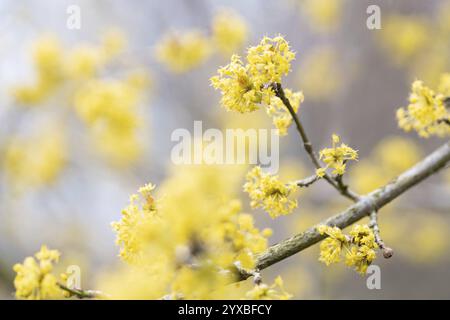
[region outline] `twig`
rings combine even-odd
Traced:
[[[67,292],[72,296],[74,296],[80,299],[103,299],[107,297],[107,295],[101,292],[102,291],[90,290],[84,290],[76,288],[70,288],[67,286],[60,283],[56,284],[63,290]]]
[[[280,83],[274,83],[271,85],[276,95],[283,103],[285,105],[294,121],[294,122],[302,140],[304,148],[316,169],[322,168],[318,158],[315,154],[312,144],[309,139],[303,126],[293,108],[289,100],[286,96],[282,87]],[[349,188],[341,189],[337,182],[331,177],[326,173],[323,178],[343,195],[353,201],[358,201],[359,197],[356,193],[348,189]]]
[[[373,210],[370,214],[370,218],[369,227],[372,228],[374,234],[375,240],[379,247],[383,252],[383,256],[387,259],[392,257],[393,253],[393,250],[389,247],[387,247],[381,237],[380,233],[380,229],[378,223],[378,212],[377,210]]]
[[[296,185],[300,187],[308,187],[320,179],[320,177],[316,175],[311,175],[313,176],[310,176],[301,180],[296,181]]]
[[[450,161],[450,140],[427,157],[386,185],[374,191],[363,197],[357,202],[344,211],[321,222],[318,225],[324,224],[344,228],[367,216],[375,209],[379,209],[399,196],[406,191],[438,171],[444,168]],[[258,256],[256,266],[256,270],[262,270],[303,250],[311,246],[325,238],[326,236],[320,234],[316,229],[316,225],[301,233],[272,246]],[[249,274],[240,274],[239,277],[242,280],[249,278]]]

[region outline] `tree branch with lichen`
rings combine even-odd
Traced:
[[[400,175],[389,183],[360,198],[357,202],[342,212],[327,219],[301,233],[296,235],[270,247],[264,252],[258,255],[255,269],[260,271],[299,252],[300,252],[326,238],[326,235],[321,235],[316,229],[317,226],[322,224],[344,228],[370,215],[374,210],[378,210],[408,190],[421,182],[440,170],[445,168],[450,162],[450,141],[449,141],[411,168]],[[240,273],[239,280],[246,280],[252,274],[246,273]]]

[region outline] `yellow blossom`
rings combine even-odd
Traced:
[[[443,137],[450,134],[450,124],[449,126],[450,116],[449,112],[446,108],[444,101],[444,96],[440,93],[436,93],[428,87],[424,85],[422,81],[417,80],[413,82],[409,99],[409,105],[405,108],[399,108],[397,111],[398,126],[406,131],[414,130],[418,132],[419,136],[426,138],[430,137],[432,135]]]
[[[251,300],[285,300],[289,299],[293,296],[284,290],[283,281],[279,275],[274,281],[274,283],[270,286],[264,283],[256,284],[253,289],[252,289],[246,293],[246,297]]]
[[[118,236],[116,243],[121,247],[120,255],[123,260],[143,270],[142,277],[147,271],[150,278],[157,278],[157,289],[166,288],[165,294],[173,298],[181,297],[195,299],[219,297],[226,284],[232,279],[236,267],[246,270],[252,270],[255,266],[255,256],[267,248],[267,238],[272,232],[267,229],[260,230],[254,226],[253,216],[241,212],[240,202],[231,198],[227,190],[222,189],[223,180],[229,178],[230,172],[224,172],[223,168],[206,168],[194,169],[190,168],[177,168],[172,177],[165,181],[159,189],[161,195],[158,201],[153,198],[154,185],[147,185],[139,190],[139,194],[131,196],[130,205],[123,210],[121,220],[112,224]],[[154,296],[150,289],[145,295]]]
[[[394,59],[395,63],[400,64],[410,63],[411,59],[419,53],[422,49],[426,48],[430,38],[429,32],[430,32],[428,23],[423,18],[416,16],[391,15],[391,16],[386,17],[386,21],[383,22],[383,26],[379,37],[381,44],[389,53]]]
[[[266,110],[268,114],[272,117],[273,123],[278,130],[278,134],[281,136],[287,135],[287,130],[292,123],[292,117],[287,108],[278,97],[272,97],[270,105],[267,106]],[[288,98],[295,113],[297,113],[301,103],[305,100],[302,92],[293,92],[289,89],[286,89],[285,92],[286,98]]]
[[[274,38],[263,37],[259,45],[249,48],[247,52],[246,63],[237,55],[233,55],[229,64],[223,67],[218,70],[219,75],[213,76],[210,80],[213,87],[220,90],[222,94],[221,104],[224,108],[242,113],[251,112],[259,109],[261,105],[267,106],[266,110],[269,115],[272,116],[274,125],[279,129],[279,134],[283,135],[287,134],[287,129],[292,121],[291,116],[281,100],[276,96],[272,86],[276,83],[280,83],[282,76],[286,75],[290,70],[290,64],[296,55],[292,52],[288,43],[283,37],[279,36]],[[285,92],[286,96],[290,101],[295,112],[298,110],[300,104],[304,98],[301,92],[295,93],[286,88]]]
[[[138,129],[141,122],[138,116],[138,106],[141,96],[141,88],[136,87],[134,84],[127,81],[113,80],[90,80],[83,84],[75,93],[74,104],[77,115],[89,126],[90,132],[94,136],[94,141],[98,146],[99,150],[103,153],[112,164],[119,166],[127,165],[136,161],[141,152],[142,147],[138,137]]]
[[[45,36],[38,39],[33,46],[33,60],[36,72],[36,81],[32,84],[20,85],[12,88],[12,94],[17,102],[24,105],[32,105],[40,103],[49,97],[55,88],[62,83],[63,77],[63,50],[61,45],[56,38],[49,36]]]
[[[41,299],[54,299],[62,297],[62,290],[58,287],[57,278],[52,273],[54,263],[58,262],[60,254],[57,250],[49,250],[44,244],[39,251],[35,255],[35,257],[27,257],[22,264],[15,264],[13,269],[16,273],[16,276],[14,280],[14,285],[16,289],[16,297],[20,299],[28,299],[32,300]]]
[[[229,55],[240,49],[247,37],[248,31],[247,23],[235,12],[231,10],[226,9],[220,11],[214,16],[212,24],[212,33],[214,43],[221,53]]]
[[[316,171],[316,174],[320,177],[324,176],[327,168],[333,168],[332,174],[339,175],[344,175],[346,167],[346,162],[350,160],[357,160],[358,156],[357,151],[343,143],[339,146],[337,146],[340,141],[340,137],[333,133],[332,138],[332,147],[328,148],[322,149],[319,154],[322,161],[326,164],[326,168],[321,168]]]
[[[295,59],[295,53],[291,50],[287,41],[282,36],[278,36],[273,38],[265,37],[263,38],[258,46],[250,47],[247,52],[247,59],[249,66],[249,72],[255,84],[280,83],[282,76],[287,75],[290,71],[291,61]]]
[[[337,27],[342,15],[343,9],[343,0],[302,0],[302,4],[304,9],[311,21],[312,25],[320,31],[329,31]]]
[[[328,266],[333,263],[337,263],[341,261],[341,257],[343,252],[345,253],[345,262],[347,266],[352,267],[360,274],[365,274],[368,266],[376,259],[376,250],[378,247],[372,229],[366,225],[361,225],[355,224],[349,234],[350,235],[344,235],[338,227],[332,227],[325,225],[319,225],[317,228],[318,232],[323,235],[326,234],[328,237],[321,242],[320,247],[320,254],[319,261],[323,262]]]
[[[296,191],[298,187],[295,183],[290,183],[286,184],[281,182],[276,175],[271,175],[267,173],[263,173],[260,167],[256,166],[248,173],[246,179],[247,181],[244,185],[244,191],[249,194],[251,201],[251,208],[262,208],[269,213],[269,215],[273,218],[291,213],[297,206],[297,201],[289,198],[290,195]]]
[[[156,59],[171,71],[177,73],[181,73],[186,72],[194,68],[206,60],[209,56],[211,52],[211,45],[208,38],[205,37],[201,32],[195,31],[188,31],[190,32],[183,33],[173,32],[166,35],[161,39],[156,48]]]
[[[67,143],[64,135],[64,131],[59,127],[53,127],[35,135],[32,140],[20,137],[14,139],[7,144],[3,162],[3,166],[11,183],[20,190],[29,187],[35,187],[50,184],[55,181],[65,165],[67,156]]]

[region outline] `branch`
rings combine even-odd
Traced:
[[[97,299],[95,298],[103,299],[107,297],[105,294],[99,291],[93,290],[85,290],[74,288],[70,288],[67,286],[60,283],[56,284],[63,290],[69,293],[71,296],[75,296],[80,299],[86,299],[84,298],[91,299]]]
[[[303,126],[293,108],[289,100],[286,96],[282,87],[280,83],[273,83],[272,87],[277,97],[281,100],[288,110],[290,114],[293,119],[297,129],[303,142],[303,146],[305,150],[310,158],[316,169],[320,169],[321,167],[319,160],[315,154],[312,144],[309,139]],[[331,185],[336,189],[344,196],[354,201],[358,201],[359,196],[347,187],[343,188],[331,177],[326,173],[323,178]]]
[[[320,177],[314,174],[314,175],[308,177],[301,180],[299,180],[295,182],[298,187],[308,187],[320,179]]]
[[[449,141],[411,168],[386,185],[362,197],[354,204],[344,211],[319,223],[319,225],[324,224],[344,228],[356,222],[370,214],[373,211],[381,208],[399,196],[406,191],[438,171],[444,168],[450,161],[450,141]],[[327,235],[320,235],[314,226],[301,233],[272,246],[262,253],[257,257],[256,270],[262,270],[307,248],[324,239]],[[252,274],[246,273],[240,273],[240,280],[246,280]]]
[[[393,251],[390,247],[387,247],[381,237],[380,233],[380,229],[378,223],[378,212],[377,210],[373,210],[370,214],[370,219],[369,226],[373,231],[375,239],[375,241],[378,245],[381,250],[382,250],[384,258],[389,259],[387,258],[391,258],[394,252]]]

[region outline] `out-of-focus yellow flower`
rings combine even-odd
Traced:
[[[195,299],[216,297],[233,275],[233,271],[235,267],[247,270],[254,268],[256,254],[261,252],[267,248],[267,238],[271,233],[269,229],[260,230],[255,227],[252,215],[241,213],[240,201],[232,200],[227,182],[232,171],[211,167],[191,168],[177,168],[174,176],[167,180],[160,188],[161,197],[157,203],[152,196],[154,185],[147,185],[139,190],[139,195],[131,195],[130,204],[122,213],[122,219],[112,225],[117,233],[117,243],[121,248],[121,258],[147,272],[149,277],[154,277],[161,273],[157,288],[165,288],[165,293],[173,298],[179,297]],[[227,185],[224,189],[221,185]]]
[[[339,68],[339,60],[337,54],[332,48],[325,46],[321,46],[306,53],[298,70],[297,76],[300,86],[308,98],[314,101],[326,101],[334,98],[341,88],[344,76]]]
[[[50,128],[34,136],[32,140],[26,140],[23,138],[16,138],[9,142],[6,148],[3,165],[10,181],[15,186],[20,190],[29,187],[35,187],[52,183],[59,175],[65,164],[67,156],[67,146],[64,134],[60,127],[55,128]]]
[[[121,31],[117,29],[111,29],[106,31],[102,38],[101,49],[103,60],[107,62],[113,59],[119,55],[125,48],[127,43],[125,35]]]
[[[325,175],[326,169],[331,168],[333,169],[332,174],[339,175],[344,175],[346,167],[346,162],[350,160],[357,160],[358,156],[357,151],[343,143],[339,146],[336,145],[340,142],[340,137],[333,133],[332,138],[332,147],[328,148],[322,149],[319,154],[321,160],[326,164],[326,168],[321,168],[316,171],[316,173],[319,177],[323,177]]]
[[[241,48],[248,35],[248,28],[246,22],[235,12],[228,9],[223,9],[214,16],[212,24],[212,36],[215,44],[219,51],[225,55],[229,55],[235,52]]]
[[[409,99],[409,105],[405,108],[399,108],[397,111],[398,126],[407,132],[413,130],[418,132],[419,136],[426,138],[432,135],[443,137],[450,134],[450,114],[444,102],[445,96],[440,93],[436,93],[428,87],[424,85],[422,81],[417,80],[413,82]]]
[[[248,193],[251,200],[250,204],[252,208],[262,208],[273,218],[291,213],[297,206],[297,201],[289,198],[290,195],[296,191],[298,187],[294,182],[285,184],[280,181],[276,175],[271,175],[267,173],[263,173],[260,167],[256,165],[247,175],[247,181],[244,185],[244,191]]]
[[[24,105],[33,105],[44,101],[63,80],[63,50],[60,43],[56,38],[49,36],[43,36],[34,43],[33,50],[33,60],[36,71],[36,81],[32,84],[20,85],[12,88],[12,94],[17,102]]]
[[[191,31],[184,33],[172,32],[165,35],[156,46],[156,59],[171,71],[177,73],[182,73],[193,69],[205,61],[210,55],[212,50],[210,40],[199,31]]]
[[[49,299],[56,299],[62,297],[62,292],[57,283],[57,278],[52,273],[54,263],[58,262],[60,254],[57,250],[49,250],[44,244],[39,251],[35,255],[35,257],[27,257],[22,264],[15,264],[13,269],[16,273],[14,284],[16,291],[15,295],[19,299],[28,299],[32,300]]]
[[[252,300],[285,300],[289,299],[293,296],[284,290],[283,280],[279,275],[274,281],[273,285],[268,285],[263,283],[255,285],[253,289],[252,289],[246,293],[246,297]]]
[[[99,150],[104,154],[111,163],[120,166],[126,165],[135,161],[141,153],[141,145],[137,134],[137,130],[140,123],[137,107],[141,96],[141,88],[136,87],[132,82],[115,80],[90,80],[78,89],[75,95],[74,102],[76,111],[79,116],[90,128],[95,142],[98,146]]]
[[[96,47],[86,45],[84,46],[79,46],[73,49],[67,56],[66,69],[67,76],[74,79],[85,79],[92,78],[96,73],[102,63],[100,53]]]
[[[380,34],[380,40],[382,45],[389,53],[397,64],[402,65],[411,61],[409,60],[422,50],[426,48],[429,42],[432,37],[429,34],[430,27],[426,21],[420,17],[414,16],[391,15],[383,19],[383,27]]]
[[[336,28],[341,20],[342,13],[343,9],[343,0],[302,0],[302,7],[305,11],[308,17],[311,21],[312,26],[319,31],[330,31]]]
[[[287,130],[292,123],[293,120],[291,115],[286,107],[278,97],[272,97],[270,105],[267,106],[266,110],[268,115],[272,117],[274,126],[278,129],[278,134],[281,136],[287,135]],[[293,109],[295,113],[297,113],[301,103],[304,101],[304,96],[302,92],[293,92],[289,89],[286,89],[285,92],[286,98],[288,98]]]

